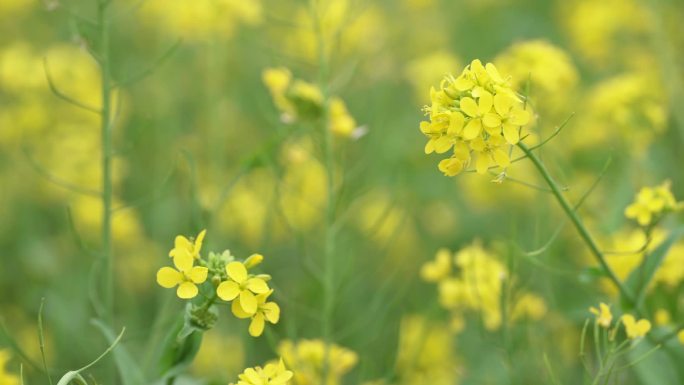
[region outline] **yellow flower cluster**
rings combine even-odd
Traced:
[[[5,367],[7,363],[10,359],[10,354],[5,350],[0,350],[0,385],[19,385],[20,381],[19,377],[14,374],[10,373],[6,371]]]
[[[597,319],[596,321],[601,327],[605,328],[609,328],[611,324],[613,317],[612,313],[610,309],[610,306],[602,302],[601,302],[598,309],[594,307],[590,307],[590,312],[595,315],[596,315]]]
[[[281,114],[281,120],[286,123],[318,119],[323,115],[325,99],[321,89],[316,85],[300,79],[294,79],[292,73],[285,67],[265,69],[262,74],[262,79],[269,91],[277,108]],[[356,121],[349,113],[344,101],[338,97],[332,96],[329,101],[328,108],[328,129],[342,137],[357,137],[363,134],[363,128],[357,126]]]
[[[259,366],[245,369],[243,373],[237,376],[239,379],[236,385],[288,385],[293,376],[293,372],[286,368],[282,359],[277,363],[268,363],[263,368]],[[232,382],[231,385],[235,385]]]
[[[358,357],[356,353],[348,349],[331,343],[326,350],[326,343],[320,339],[312,340],[305,340],[307,339],[296,342],[285,340],[280,343],[278,347],[278,353],[287,364],[294,372],[293,385],[317,385],[323,383],[331,385],[340,385],[342,377],[354,367],[358,361]],[[323,379],[323,369],[326,365],[326,354],[327,356],[328,375],[326,379]]]
[[[491,62],[484,65],[477,59],[471,62],[456,79],[453,75],[447,75],[440,84],[440,89],[431,88],[431,105],[424,108],[430,120],[421,122],[419,130],[429,138],[424,150],[428,154],[434,152],[441,154],[453,149],[452,156],[439,162],[439,169],[447,176],[457,175],[469,165],[473,156],[475,157],[475,167],[478,173],[485,174],[492,165],[505,169],[510,165],[509,146],[519,143],[521,128],[529,122],[530,114],[526,109],[521,97],[510,87],[510,80],[501,76],[495,66]]]
[[[215,295],[223,301],[232,301],[231,310],[236,317],[243,319],[251,319],[249,330],[250,335],[257,337],[263,333],[266,321],[275,324],[280,320],[280,307],[274,302],[269,302],[268,298],[273,292],[267,283],[271,276],[264,274],[251,274],[248,270],[260,264],[263,260],[263,256],[259,254],[254,254],[247,258],[244,262],[238,261],[227,251],[220,255],[210,253],[208,260],[203,259],[200,254],[206,230],[202,230],[194,240],[189,239],[181,235],[176,237],[174,247],[169,253],[176,268],[162,267],[157,273],[157,281],[160,286],[167,288],[173,288],[177,286],[177,296],[182,299],[191,299],[197,296],[199,292],[198,285],[204,283],[211,272]],[[194,266],[196,261],[199,266]]]
[[[509,274],[503,264],[499,262],[491,252],[483,248],[478,241],[457,252],[453,258],[448,250],[444,249],[438,251],[435,260],[427,263],[421,269],[422,278],[430,282],[436,282],[438,286],[440,304],[452,313],[452,327],[459,331],[465,326],[463,316],[466,311],[475,311],[480,313],[485,327],[489,330],[496,330],[502,325],[502,309],[501,305],[504,280],[510,280]],[[539,319],[545,315],[547,309],[543,300],[534,294],[518,290],[518,294],[510,307],[510,319],[515,320],[527,317],[531,319]],[[458,274],[452,275],[452,262]]]
[[[625,214],[627,218],[634,219],[642,226],[646,227],[654,225],[660,219],[662,215],[672,211],[679,210],[684,207],[681,202],[677,202],[671,191],[669,181],[666,181],[659,185],[652,187],[643,187],[636,196],[636,200],[625,209]]]
[[[641,319],[637,320],[632,314],[625,314],[620,318],[620,322],[624,325],[626,334],[629,339],[637,339],[645,336],[650,330],[652,326],[650,321],[646,319]],[[601,302],[598,309],[590,306],[589,311],[596,316],[596,323],[600,326],[607,329],[611,327],[613,318],[610,306],[602,302]],[[616,327],[619,327],[619,322]]]

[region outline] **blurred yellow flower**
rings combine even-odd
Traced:
[[[11,357],[8,351],[4,350],[0,350],[0,385],[19,385],[20,381],[19,377],[14,374],[10,373],[6,371],[6,366]]]
[[[172,288],[178,285],[177,292],[177,296],[182,299],[190,299],[195,297],[199,292],[197,285],[206,281],[208,273],[208,268],[200,266],[192,266],[192,260],[189,265],[175,266],[179,270],[169,267],[162,267],[157,273],[157,283],[164,288]]]
[[[678,339],[681,344],[684,344],[684,330],[680,330],[677,335]]]
[[[650,331],[651,327],[651,323],[646,319],[641,319],[637,321],[633,315],[629,314],[626,314],[621,317],[621,319],[625,327],[628,338],[635,339],[643,337]]]
[[[355,366],[358,360],[357,354],[350,350],[339,346],[335,344],[329,344],[326,350],[326,345],[324,341],[320,340],[305,340],[307,339],[296,342],[285,340],[280,343],[278,347],[278,353],[289,367],[294,371],[293,385],[317,385],[324,382],[330,385],[340,385],[343,376]],[[328,358],[328,376],[324,381],[323,377],[323,371],[326,357]]]
[[[342,137],[354,137],[358,135],[356,120],[349,114],[347,107],[343,100],[337,97],[332,97],[329,102],[328,110],[329,118],[329,128],[333,133]]]
[[[266,364],[263,368],[259,366],[252,368],[247,368],[242,374],[238,375],[239,380],[236,385],[285,385],[289,384],[290,380],[293,376],[293,372],[286,368],[282,359],[277,363],[272,363]]]
[[[258,309],[258,302],[256,294],[263,294],[269,292],[269,287],[265,280],[259,277],[251,276],[242,262],[236,261],[226,264],[226,271],[229,279],[220,283],[216,290],[217,295],[224,301],[232,301],[239,297],[238,308],[249,315],[254,315]]]
[[[174,247],[169,253],[169,257],[173,258],[174,264],[181,270],[186,271],[190,269],[195,259],[200,259],[200,253],[203,241],[206,234],[206,230],[202,230],[194,240],[189,239],[182,235],[175,236]]]
[[[643,187],[636,196],[636,200],[625,209],[625,214],[627,218],[634,219],[642,226],[646,227],[654,224],[659,219],[661,215],[670,211],[682,208],[682,204],[677,202],[670,189],[670,182],[666,181],[660,185],[652,187]]]
[[[452,255],[448,249],[443,248],[438,250],[434,261],[425,262],[420,271],[420,275],[425,281],[432,282],[438,282],[443,279],[448,277],[451,273]]]
[[[441,154],[453,149],[452,157],[440,161],[438,168],[447,176],[454,176],[463,171],[470,162],[472,154],[476,157],[476,171],[481,174],[485,173],[493,166],[505,170],[510,164],[508,146],[516,144],[520,138],[520,132],[530,119],[530,113],[525,109],[525,105],[511,87],[509,79],[501,76],[495,66],[491,62],[484,65],[476,58],[462,72],[457,79],[448,74],[443,80],[438,91],[433,87],[430,92],[432,104],[423,108],[430,120],[421,122],[419,130],[429,138],[425,148],[426,155],[434,152]]]
[[[251,320],[248,331],[252,337],[259,337],[263,332],[266,320],[272,324],[278,323],[280,316],[280,307],[274,302],[267,302],[268,297],[273,293],[272,289],[267,292],[256,296],[257,307],[255,312],[252,314],[245,312],[241,304],[240,298],[235,298],[231,306],[232,311],[235,316],[242,319],[251,318]]]
[[[657,309],[654,315],[654,323],[659,326],[663,326],[667,325],[671,322],[671,318],[670,314],[667,310],[663,308],[658,308],[660,309]]]
[[[594,307],[590,307],[589,309],[592,314],[596,315],[597,319],[596,322],[601,326],[605,328],[609,328],[611,324],[613,316],[610,309],[609,305],[604,304],[606,303],[601,302],[598,309]]]

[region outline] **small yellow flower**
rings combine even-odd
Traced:
[[[434,261],[430,261],[424,264],[421,269],[420,274],[425,281],[432,282],[437,282],[449,276],[451,272],[452,256],[451,252],[447,249],[440,249],[437,253]]]
[[[157,283],[164,288],[172,288],[178,285],[177,292],[177,296],[182,299],[190,299],[195,297],[199,292],[197,285],[206,281],[208,273],[208,269],[205,267],[197,266],[193,267],[191,260],[189,267],[176,264],[177,270],[170,267],[162,267],[157,273]]]
[[[599,305],[599,310],[594,307],[590,307],[589,310],[591,313],[597,316],[597,323],[601,326],[605,328],[609,328],[611,324],[613,316],[610,309],[609,305],[604,304],[602,301]]]
[[[268,297],[274,292],[270,290],[266,293],[260,294],[256,296],[257,305],[257,309],[255,313],[251,314],[245,312],[241,304],[240,298],[236,298],[231,307],[233,314],[237,317],[242,319],[251,318],[251,322],[248,330],[250,335],[254,337],[259,337],[263,332],[265,325],[265,321],[275,324],[279,321],[280,315],[280,307],[274,302],[267,302]]]
[[[8,351],[4,350],[0,350],[0,385],[19,385],[20,382],[19,377],[11,373],[6,372],[5,366],[10,359],[10,355]]]
[[[635,339],[640,338],[646,335],[651,328],[651,322],[645,319],[641,319],[637,321],[634,316],[629,314],[624,314],[621,319],[625,326],[625,330],[629,339]]]
[[[479,174],[485,174],[489,168],[492,162],[499,167],[506,168],[510,166],[510,158],[504,148],[506,141],[501,135],[497,134],[498,135],[492,135],[486,140],[481,137],[476,138],[470,142],[470,146],[476,156],[475,166],[476,170]]]
[[[681,344],[684,344],[684,329],[682,330],[680,330],[677,335],[678,339]]]
[[[497,135],[502,132],[507,142],[513,145],[518,143],[520,137],[519,134],[520,127],[525,125],[530,121],[530,116],[529,112],[523,109],[523,106],[519,106],[514,103],[517,101],[507,94],[500,93],[494,96],[494,112],[487,113],[483,118],[483,122],[488,132],[493,135]]]
[[[258,303],[255,294],[263,294],[268,292],[269,288],[265,280],[261,278],[250,276],[247,271],[247,267],[241,262],[235,261],[226,264],[226,270],[229,280],[222,282],[216,289],[217,294],[223,301],[231,301],[239,297],[239,303],[242,310],[246,313],[252,315],[256,313]]]
[[[286,368],[282,359],[277,364],[273,363],[269,363],[263,368],[259,366],[252,368],[247,368],[242,374],[238,375],[239,380],[237,385],[287,385],[293,376],[293,372]]]
[[[182,235],[178,235],[175,239],[174,244],[174,248],[169,252],[169,256],[173,258],[174,263],[179,270],[186,271],[190,270],[192,267],[194,259],[199,259],[202,245],[206,232],[206,230],[202,230],[195,239],[194,242]]]
[[[668,324],[671,322],[671,318],[670,313],[665,309],[661,308],[657,310],[656,311],[654,315],[654,320],[656,325],[663,326]]]
[[[637,195],[636,200],[625,209],[625,217],[636,220],[640,225],[645,227],[651,225],[657,217],[666,212],[681,209],[682,205],[676,201],[670,189],[670,182],[666,181],[660,185],[653,187],[643,187]]]
[[[484,90],[479,97],[477,104],[474,99],[469,97],[465,97],[460,100],[460,108],[465,114],[471,118],[465,127],[463,133],[464,139],[471,140],[479,136],[482,131],[483,125],[483,118],[488,114],[492,107],[493,103],[493,98],[492,94]]]

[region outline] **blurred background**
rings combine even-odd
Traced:
[[[684,4],[676,0],[376,0],[321,0],[320,24],[330,92],[344,101],[360,135],[335,135],[334,154],[337,196],[334,206],[337,228],[333,341],[345,350],[332,384],[537,384],[548,373],[545,355],[562,383],[580,383],[585,376],[578,358],[580,333],[590,305],[616,301],[616,292],[595,273],[595,263],[569,225],[543,250],[564,218],[549,193],[525,185],[542,185],[528,162],[515,163],[503,185],[472,172],[448,179],[437,170],[438,156],[423,154],[425,140],[418,127],[433,87],[448,73],[458,74],[474,58],[493,63],[520,89],[527,89],[535,115],[530,142],[546,137],[570,117],[562,132],[541,151],[547,166],[575,201],[606,171],[580,211],[607,250],[637,250],[644,236],[622,214],[640,187],[670,180],[675,197],[684,197],[684,101]],[[113,240],[115,277],[115,329],[127,328],[123,343],[146,372],[154,372],[155,350],[184,304],[154,282],[157,269],[166,264],[176,234],[194,235],[206,227],[205,250],[229,250],[240,258],[258,251],[266,257],[262,270],[272,275],[282,321],[259,340],[248,336],[244,322],[225,315],[207,336],[184,382],[226,384],[245,368],[285,354],[288,344],[321,338],[322,284],[320,276],[327,191],[321,139],[309,123],[283,119],[261,77],[265,68],[288,67],[295,78],[316,83],[320,75],[317,32],[307,0],[116,0],[112,2],[111,41],[112,77],[120,86],[115,91]],[[43,297],[48,364],[55,376],[88,363],[109,345],[91,322],[102,218],[99,116],[58,99],[49,88],[45,71],[64,93],[93,107],[101,104],[99,65],[87,54],[94,38],[95,2],[82,0],[0,0],[0,278],[1,352],[0,385],[14,385],[22,361],[29,383],[46,382],[41,367],[36,318]],[[421,279],[421,267],[444,248],[454,252],[473,245],[488,263],[486,272],[506,277],[494,282],[495,304],[473,305],[457,317],[443,307],[435,285]],[[646,307],[664,329],[684,321],[684,243],[673,247],[650,292]],[[621,253],[609,260],[623,279],[640,261],[640,253]],[[627,371],[621,384],[647,384],[656,368],[646,360],[641,371]],[[314,376],[297,378],[295,385],[319,384]],[[115,383],[94,368],[99,383]],[[676,218],[663,224],[662,234],[677,224]]]

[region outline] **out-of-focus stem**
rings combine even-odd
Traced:
[[[561,189],[553,179],[544,165],[536,155],[523,143],[519,141],[518,146],[532,162],[550,188],[565,213],[577,230],[580,236],[590,250],[592,254],[599,263],[605,273],[618,289],[623,297],[633,306],[637,305],[633,295],[617,276],[607,262],[604,255],[576,212],[562,193]]]

